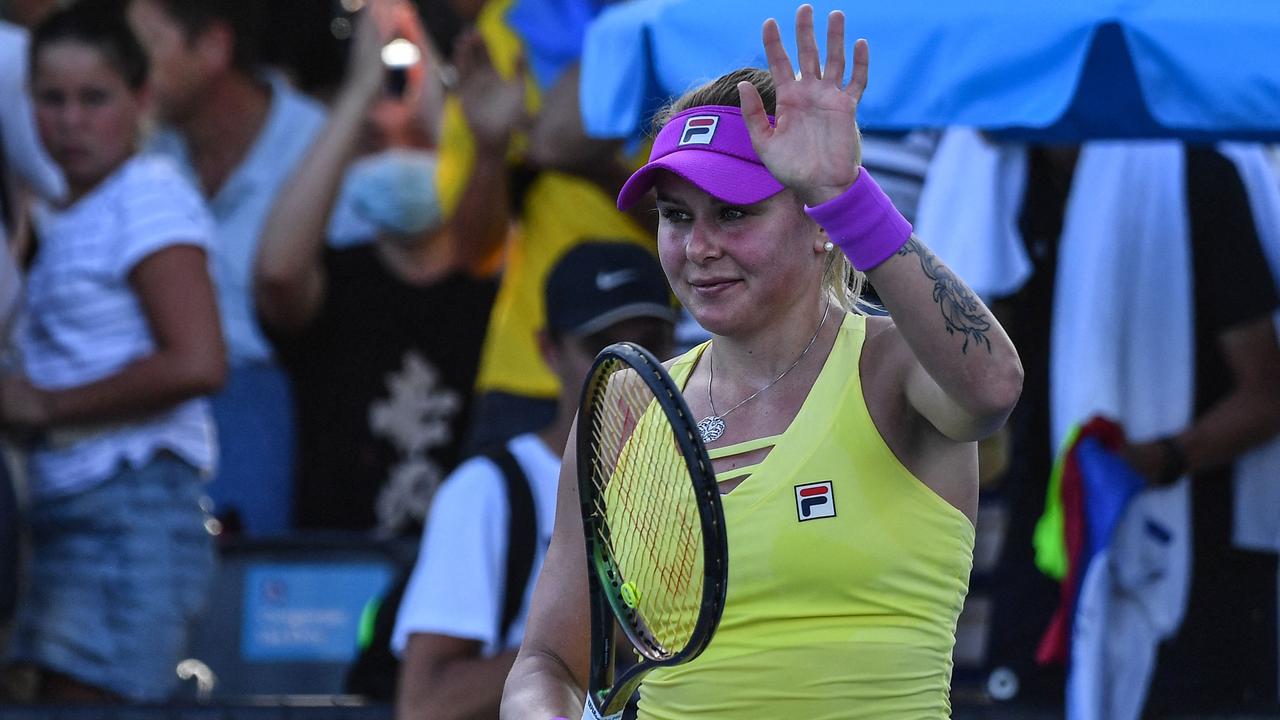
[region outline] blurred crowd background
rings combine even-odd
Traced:
[[[644,138],[589,138],[579,111],[582,36],[605,0],[239,0],[0,0],[0,327],[4,328],[0,418],[5,462],[0,472],[0,717],[109,717],[127,706],[172,714],[210,708],[328,712],[327,717],[493,717],[550,527],[558,462],[590,357],[607,343],[627,338],[668,357],[708,337],[668,296],[654,257],[655,213],[617,211],[615,192],[648,152]],[[1018,347],[1027,376],[1022,401],[1006,428],[980,447],[982,495],[971,589],[956,635],[953,699],[957,717],[1280,717],[1276,553],[1280,548],[1280,351],[1280,151],[1269,144],[1153,141],[1027,143],[967,128],[880,129],[865,127],[864,162],[926,242],[989,302]]]

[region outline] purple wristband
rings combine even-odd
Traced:
[[[875,267],[893,255],[911,236],[912,226],[901,214],[864,167],[851,187],[842,194],[815,207],[805,207],[806,214],[827,232],[833,243],[840,247],[857,270],[865,272]]]

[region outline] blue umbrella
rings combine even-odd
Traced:
[[[826,12],[839,8],[846,12],[848,41],[865,36],[871,44],[871,79],[858,115],[866,127],[888,130],[967,125],[1041,141],[1144,137],[1280,139],[1280,4],[1272,0],[975,0],[954,3],[931,0],[892,0],[859,5],[813,0],[821,39]],[[699,82],[744,65],[765,67],[759,32],[764,18],[777,17],[794,59],[794,2],[777,0],[635,0],[605,9],[588,28],[583,55],[581,99],[587,131],[602,137],[633,137],[660,103]]]

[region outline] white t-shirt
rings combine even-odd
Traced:
[[[265,122],[247,154],[214,196],[206,199],[216,224],[211,269],[229,360],[232,366],[273,362],[274,350],[260,327],[253,301],[254,262],[267,219],[287,183],[304,160],[327,120],[324,105],[293,87],[280,73],[268,72],[262,79],[271,86],[271,100]],[[185,138],[174,129],[166,129],[149,138],[148,152],[172,158],[193,185],[200,183]],[[375,231],[345,206],[338,205],[330,231],[354,243],[351,238],[371,239]]]
[[[510,505],[500,469],[486,457],[475,457],[462,464],[443,482],[432,504],[417,562],[401,603],[391,641],[392,651],[400,657],[412,633],[432,633],[482,642],[485,657],[518,646],[523,636],[533,589],[547,550],[554,519],[560,460],[535,434],[523,434],[508,441],[507,446],[527,476],[532,493],[539,541],[520,611],[511,624],[507,637],[498,639],[506,573]]]
[[[189,245],[208,250],[213,228],[211,219],[199,195],[170,161],[136,155],[89,193],[65,209],[38,204],[32,217],[41,241],[27,281],[25,312],[19,323],[18,345],[25,374],[35,386],[51,390],[81,386],[114,374],[132,362],[153,352],[155,345],[143,308],[127,276],[147,256],[171,246]],[[193,399],[142,420],[105,425],[58,429],[29,455],[33,497],[46,497],[84,490],[112,476],[122,460],[137,468],[161,448],[171,450],[200,470],[213,471],[214,443],[211,417],[205,399]]]

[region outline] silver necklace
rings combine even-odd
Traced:
[[[712,396],[712,385],[714,378],[714,356],[708,348],[709,362],[708,399],[712,414],[698,422],[697,427],[703,443],[711,443],[722,437],[726,427],[724,418],[734,411],[778,382],[796,367],[813,346],[826,320],[831,304],[829,297],[822,317],[812,337],[805,348],[791,365],[770,382],[733,406],[723,413],[717,413]]]

